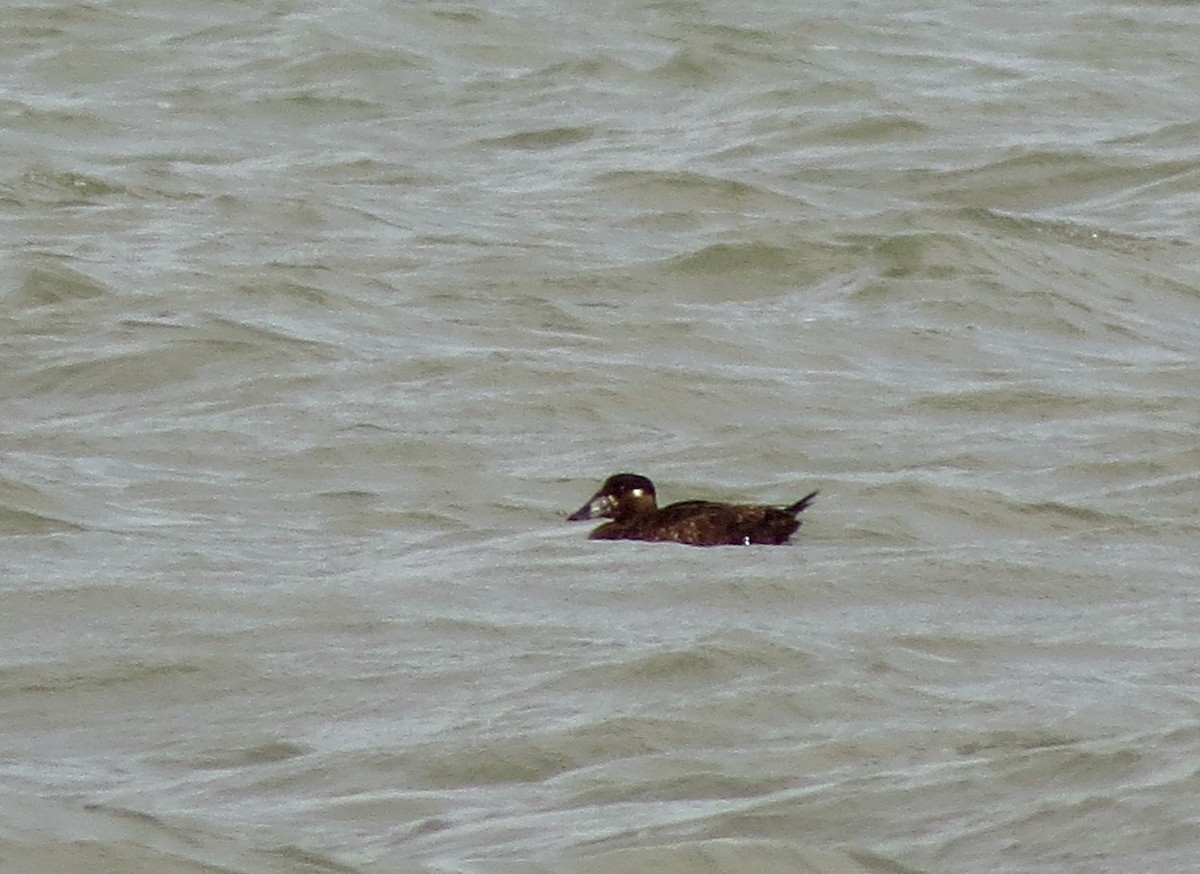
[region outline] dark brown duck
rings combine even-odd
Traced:
[[[731,504],[705,501],[683,501],[658,509],[654,486],[648,478],[634,474],[625,473],[610,476],[595,495],[567,520],[572,521],[606,518],[613,520],[593,529],[589,539],[616,540],[665,541],[697,546],[766,544],[783,545],[801,525],[796,516],[813,502],[818,493],[814,491],[792,505],[781,508],[771,506]]]

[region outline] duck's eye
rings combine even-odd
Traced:
[[[631,491],[631,495],[636,498],[644,496],[645,492],[642,488],[636,488]]]

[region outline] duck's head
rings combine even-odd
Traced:
[[[647,512],[656,510],[656,493],[652,482],[646,477],[629,473],[623,473],[610,476],[596,493],[577,511],[568,517],[568,521],[578,521],[599,518],[608,518],[619,520]]]

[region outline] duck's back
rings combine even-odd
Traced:
[[[764,544],[781,546],[799,528],[800,522],[786,510],[767,506],[725,504],[698,500],[675,503],[664,508],[600,526],[591,533],[591,539],[665,541],[701,546]]]

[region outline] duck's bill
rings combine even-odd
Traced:
[[[612,498],[604,495],[596,495],[582,507],[568,517],[568,521],[581,521],[604,517],[612,510],[613,504]]]

